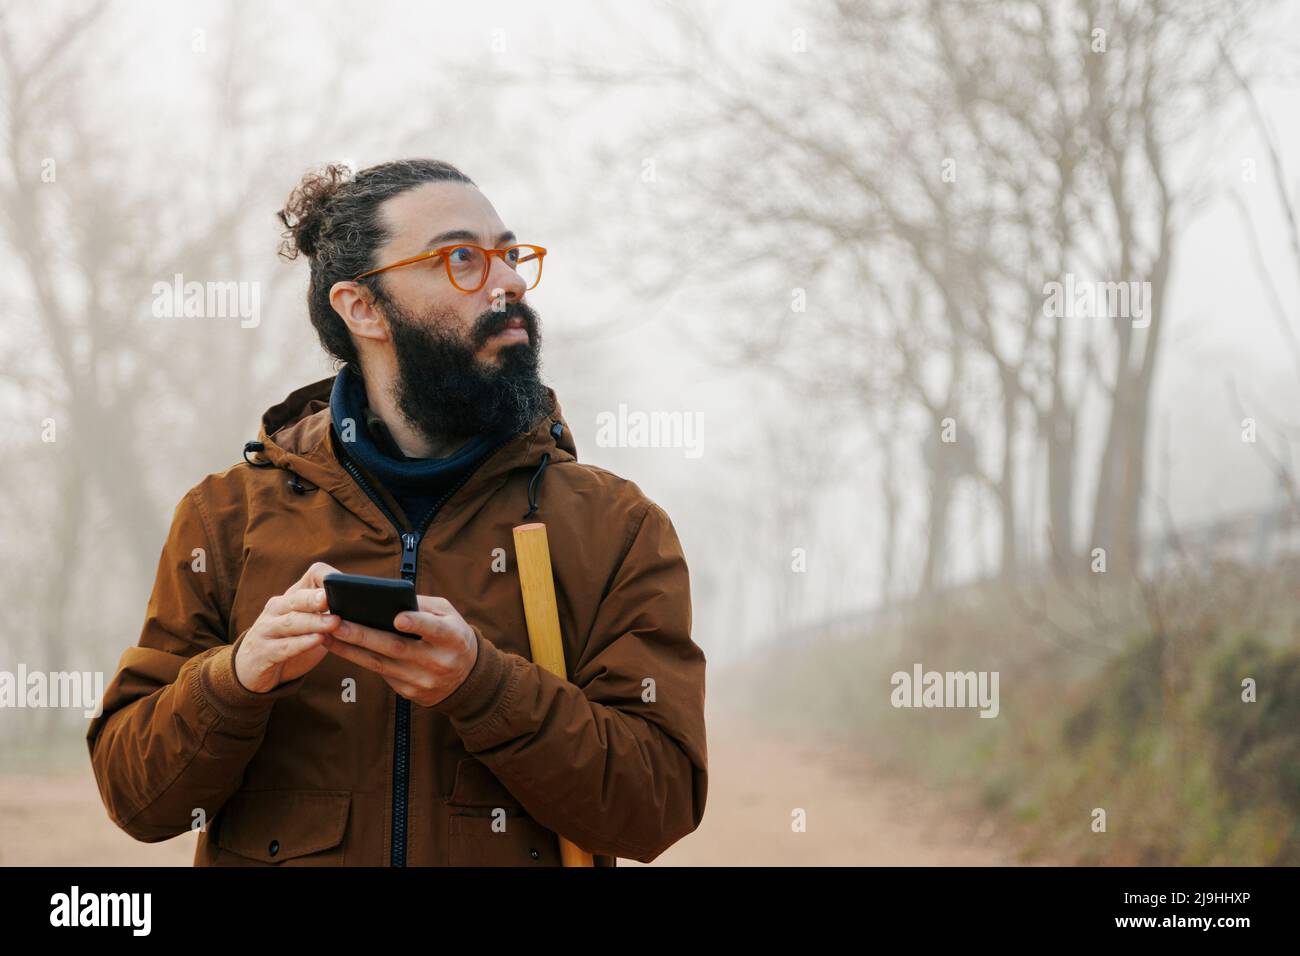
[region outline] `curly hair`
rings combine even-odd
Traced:
[[[380,265],[374,261],[374,252],[390,238],[379,212],[383,201],[427,182],[456,182],[475,185],[471,179],[450,164],[430,158],[390,161],[354,173],[348,165],[333,163],[307,173],[291,193],[284,208],[276,214],[285,227],[278,255],[290,261],[302,253],[310,259],[310,279],[307,298],[310,319],[325,350],[331,355],[337,364],[359,365],[356,347],[346,326],[329,301],[331,286]],[[380,274],[361,280],[381,307],[391,303]]]

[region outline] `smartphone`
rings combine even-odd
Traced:
[[[418,611],[414,582],[403,580],[341,573],[330,573],[323,580],[330,613],[336,614],[347,621],[412,638],[416,636],[394,630],[394,618],[403,611]]]

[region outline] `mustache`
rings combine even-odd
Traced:
[[[522,321],[529,337],[530,345],[534,348],[538,340],[537,331],[538,317],[528,304],[520,302],[510,302],[500,311],[489,309],[476,318],[471,334],[475,349],[481,347],[494,335],[504,330],[510,321],[517,319]]]

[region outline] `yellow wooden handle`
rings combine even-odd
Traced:
[[[563,679],[568,679],[560,628],[546,528],[543,523],[529,523],[513,528],[517,564],[532,659],[535,663]],[[594,865],[592,856],[560,835],[559,840],[562,863],[564,867],[590,867]]]

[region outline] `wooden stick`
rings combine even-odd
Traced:
[[[543,523],[531,523],[513,527],[517,564],[532,658],[535,663],[563,679],[568,679],[560,628],[546,528]],[[590,867],[594,865],[593,856],[559,835],[562,865],[566,867]]]

